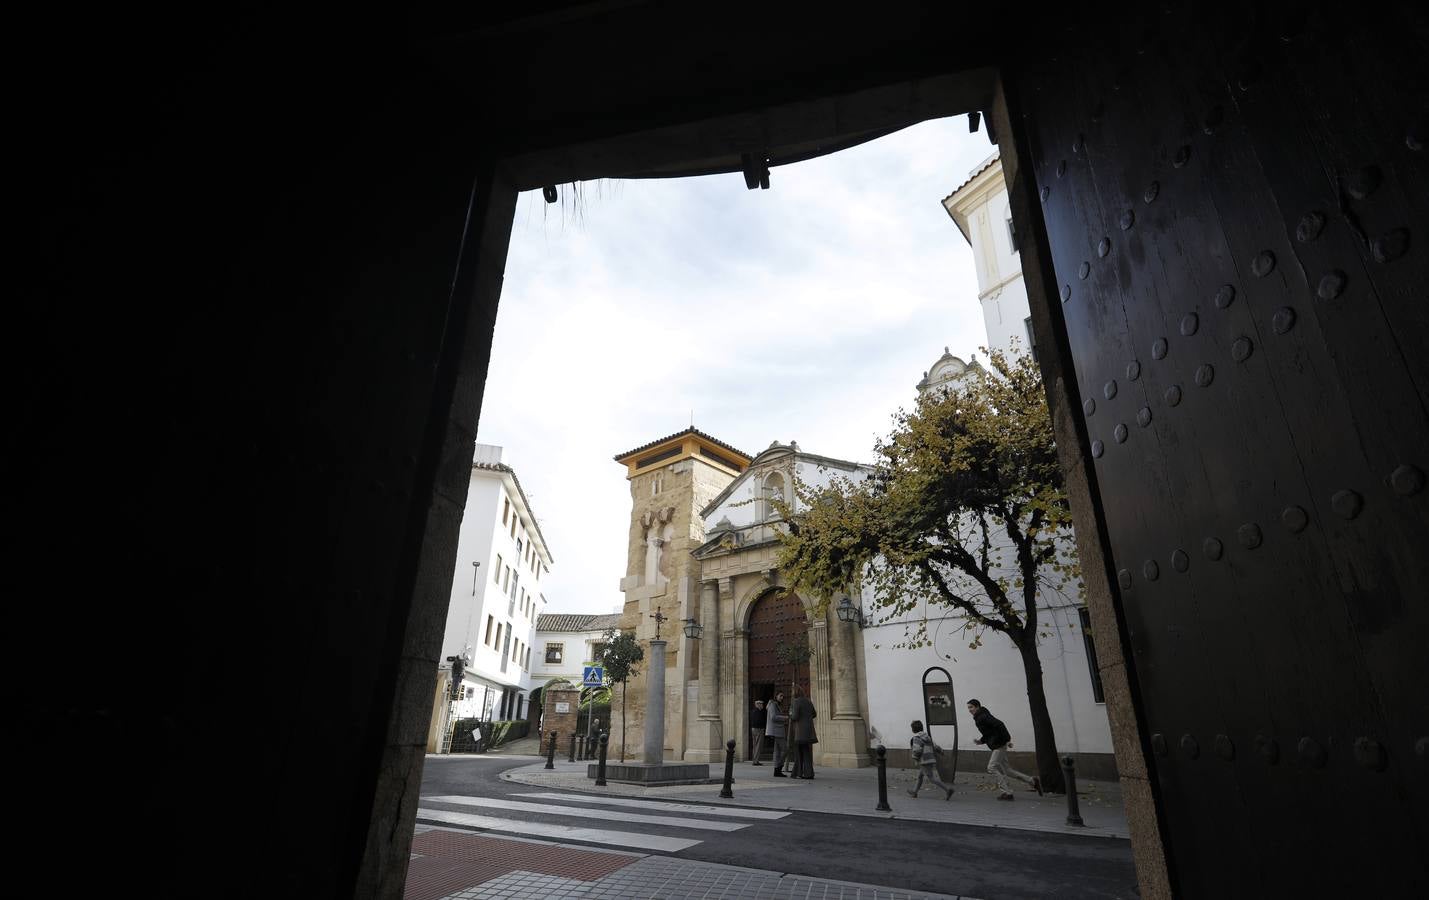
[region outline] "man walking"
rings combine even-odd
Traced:
[[[772,740],[774,748],[773,777],[787,777],[784,772],[784,762],[787,751],[786,730],[787,716],[783,711],[782,705],[786,695],[780,690],[766,706],[766,736]]]
[[[752,766],[762,766],[761,758],[767,724],[767,714],[764,701],[756,699],[750,720],[751,740],[752,749],[751,754]]]
[[[981,734],[975,741],[976,744],[985,744],[991,752],[987,771],[996,779],[999,789],[999,800],[1012,801],[1015,797],[1009,785],[1008,775],[1030,785],[1039,795],[1043,793],[1039,776],[1030,776],[1010,768],[1006,760],[1007,748],[1011,742],[1010,734],[1004,723],[996,718],[974,698],[967,702],[967,708]]]

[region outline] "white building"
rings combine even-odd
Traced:
[[[533,686],[539,687],[556,678],[564,678],[577,685],[581,684],[584,665],[598,660],[608,631],[619,627],[621,614],[617,612],[610,614],[574,614],[544,613],[539,616],[535,627],[534,648],[531,675]]]
[[[502,462],[502,447],[477,444],[470,472],[468,495],[458,541],[456,574],[453,581],[427,751],[443,752],[449,747],[451,726],[456,719],[474,717],[486,720],[525,719],[526,704],[532,685],[531,669],[537,619],[547,606],[541,587],[554,561],[514,469]],[[453,700],[453,657],[460,657],[464,670]]]
[[[1036,346],[1032,334],[1029,303],[1021,269],[1017,238],[1011,215],[1008,195],[998,154],[994,153],[970,173],[966,180],[941,202],[972,249],[978,285],[978,298],[982,308],[989,348],[1009,348],[1016,337],[1023,349]]]

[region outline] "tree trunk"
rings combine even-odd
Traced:
[[[1017,646],[1022,657],[1033,729],[1038,773],[1043,789],[1055,793],[1065,793],[1065,785],[1044,689],[1042,668],[1034,639],[1026,646]]]
[[[625,763],[626,707],[627,681],[622,681],[622,723],[621,746],[621,755],[620,759],[621,763]]]

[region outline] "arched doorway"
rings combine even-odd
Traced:
[[[775,588],[754,603],[749,616],[747,705],[751,706],[757,700],[769,700],[780,688],[786,692],[786,713],[792,680],[808,695],[810,689],[808,661],[793,666],[780,658],[780,646],[808,647],[808,622],[802,601],[796,593]],[[772,742],[766,742],[763,755],[767,757],[773,754]],[[745,751],[746,759],[752,751],[752,746],[747,744]],[[751,737],[746,733],[744,741],[749,742]]]

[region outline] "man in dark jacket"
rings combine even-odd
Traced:
[[[795,749],[794,758],[794,771],[791,777],[813,779],[812,745],[818,741],[814,723],[817,713],[812,701],[804,695],[802,689],[796,685],[794,689],[794,698],[790,707],[789,718],[790,740]]]
[[[764,700],[756,700],[750,718],[751,744],[751,756],[752,764],[756,766],[762,766],[761,758],[767,724],[767,715]]]
[[[998,799],[1008,801],[1016,799],[1007,781],[1010,776],[1027,783],[1041,795],[1042,791],[1040,780],[1037,776],[1030,776],[1010,768],[1007,762],[1007,749],[1011,742],[1010,734],[1003,722],[996,718],[974,698],[967,702],[967,708],[982,736],[974,740],[976,744],[985,744],[991,752],[987,770],[996,780],[1000,791]]]

